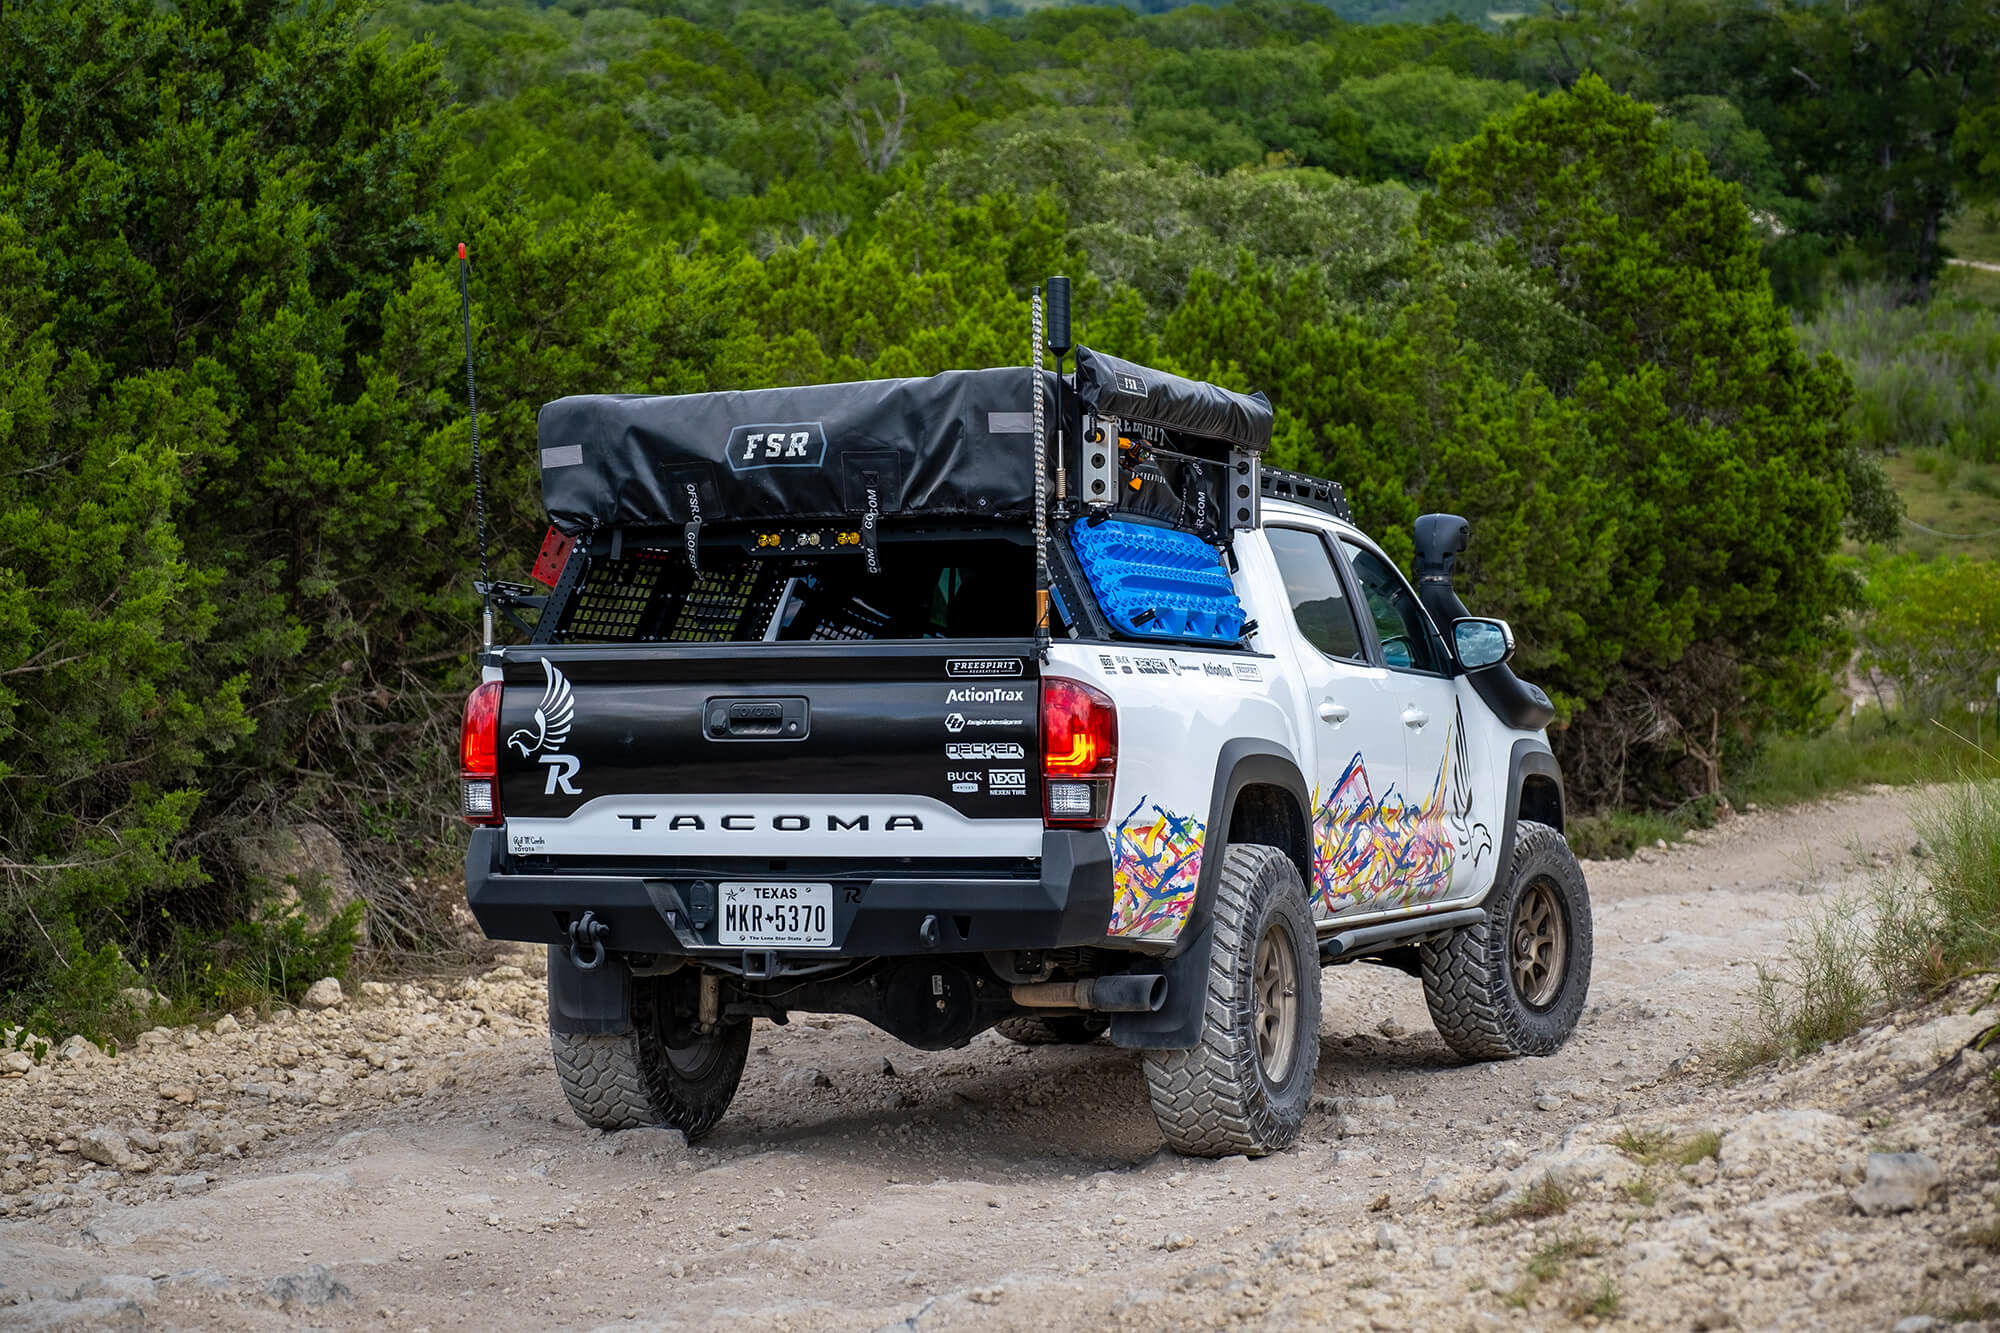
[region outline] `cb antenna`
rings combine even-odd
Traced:
[[[1039,660],[1047,661],[1049,653],[1048,607],[1050,582],[1047,559],[1046,490],[1047,458],[1046,454],[1043,367],[1043,311],[1042,288],[1036,284],[1031,293],[1031,346],[1033,393],[1034,487],[1034,538],[1036,565],[1035,608],[1035,632]]]
[[[493,643],[493,616],[488,558],[487,521],[483,485],[483,465],[478,428],[473,342],[469,292],[469,264],[466,244],[461,241],[458,245],[458,254],[465,349],[472,466],[475,495],[479,565],[479,580],[476,586],[482,605],[482,647],[490,650]]]

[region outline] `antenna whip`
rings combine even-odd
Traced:
[[[1046,661],[1048,654],[1048,600],[1049,578],[1047,559],[1046,501],[1046,467],[1043,366],[1043,311],[1041,286],[1037,283],[1031,294],[1031,316],[1034,464],[1034,525],[1036,566],[1035,631],[1039,656]]]
[[[472,466],[475,494],[479,567],[479,581],[476,587],[481,596],[483,621],[483,646],[490,648],[493,640],[492,609],[488,560],[487,522],[483,483],[483,463],[478,431],[473,342],[469,293],[469,266],[466,243],[458,243],[458,253],[465,349]]]

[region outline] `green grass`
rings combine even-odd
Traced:
[[[1987,778],[1944,786],[1920,803],[1915,821],[1928,856],[1877,877],[1865,898],[1845,898],[1814,914],[1795,932],[1778,963],[1759,970],[1756,1018],[1725,1054],[1727,1064],[1739,1071],[1783,1055],[1802,1055],[1851,1034],[1880,1011],[1925,999],[1956,978],[2000,968],[2000,783]]]
[[[1897,548],[1926,557],[1967,555],[1988,559],[2000,558],[2000,494],[2000,467],[1971,463],[1936,448],[1918,448],[1884,456],[1879,459],[1890,482],[1904,502],[1907,518],[1927,529],[1964,535],[1965,539],[1944,538],[1905,524]]]
[[[1579,1233],[1569,1236],[1560,1236],[1541,1247],[1528,1262],[1526,1271],[1531,1278],[1545,1282],[1559,1276],[1570,1263],[1577,1259],[1601,1255],[1605,1248],[1603,1242],[1594,1236]]]
[[[1564,1214],[1572,1204],[1572,1197],[1568,1191],[1553,1179],[1545,1176],[1510,1207],[1493,1220],[1498,1221],[1525,1220],[1540,1220]]]
[[[2000,264],[2000,207],[1963,210],[1943,233],[1943,241],[1955,258]]]
[[[1690,1166],[1719,1155],[1720,1137],[1718,1132],[1710,1130],[1697,1133],[1682,1142],[1674,1153],[1674,1159],[1679,1165]]]
[[[1596,1286],[1586,1292],[1573,1296],[1569,1303],[1569,1312],[1572,1318],[1580,1319],[1587,1315],[1593,1315],[1603,1319],[1614,1318],[1620,1311],[1620,1295],[1613,1279],[1607,1275],[1600,1278]]]

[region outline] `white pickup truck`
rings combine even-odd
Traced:
[[[1175,1149],[1200,1156],[1279,1151],[1301,1132],[1319,1053],[1321,967],[1365,959],[1418,975],[1443,1040],[1469,1059],[1548,1053],[1568,1038],[1586,999],[1593,942],[1586,884],[1564,841],[1561,777],[1543,735],[1549,701],[1509,672],[1510,630],[1466,614],[1450,587],[1466,524],[1438,514],[1418,522],[1421,594],[1350,518],[1335,484],[1262,466],[1269,404],[1077,348],[1074,374],[1007,367],[896,381],[687,396],[563,398],[540,419],[549,540],[538,610],[527,644],[489,648],[461,737],[469,903],[489,936],[550,944],[550,1021],[557,1071],[577,1115],[605,1129],[663,1122],[698,1136],[723,1116],[747,1060],[752,1019],[842,1011],[925,1049],[962,1045],[990,1026],[1020,1040],[1096,1040],[1139,1049],[1160,1130]]]

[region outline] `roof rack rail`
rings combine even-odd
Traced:
[[[1260,492],[1266,498],[1289,500],[1320,510],[1350,524],[1354,524],[1354,518],[1340,483],[1300,473],[1265,466],[1259,468]]]

